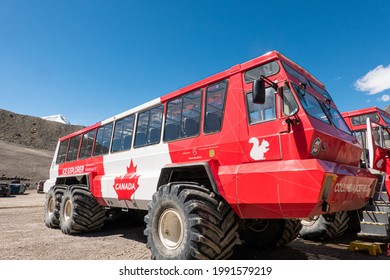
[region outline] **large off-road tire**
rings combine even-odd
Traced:
[[[266,249],[284,246],[289,243],[297,237],[301,228],[301,224],[300,220],[292,219],[262,219],[260,220],[256,220],[244,221],[244,222],[239,231],[241,239],[242,239],[247,243],[260,249]]]
[[[309,240],[319,241],[323,241],[339,237],[346,231],[348,227],[349,217],[347,212],[343,211],[344,212],[338,212],[334,214],[334,217],[328,217],[324,215],[320,215],[308,220],[302,220],[302,228],[299,233],[300,237]]]
[[[56,185],[50,189],[46,195],[44,213],[44,221],[46,226],[50,228],[59,228],[60,220],[60,208],[62,197],[63,194],[67,186],[63,185]]]
[[[71,234],[82,233],[101,229],[104,225],[106,217],[106,211],[102,206],[98,204],[96,200],[88,189],[83,185],[72,185],[67,188],[62,198],[60,213],[60,227],[62,232],[66,234]]]
[[[148,214],[145,216],[146,228],[144,232],[147,237],[147,246],[151,251],[152,259],[180,259],[184,260],[195,259],[225,259],[231,256],[233,252],[233,248],[239,241],[237,230],[238,227],[236,215],[227,203],[218,195],[204,187],[196,184],[188,183],[172,183],[167,185],[163,185],[154,195],[148,207]]]

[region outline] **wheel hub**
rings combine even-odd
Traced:
[[[69,200],[67,200],[65,204],[64,213],[64,217],[65,221],[69,220],[71,217],[73,209],[72,208],[72,202]]]
[[[158,227],[158,231],[159,237],[164,247],[170,250],[174,250],[178,248],[181,244],[184,238],[184,230],[183,221],[181,217],[178,212],[174,209],[166,209],[162,214],[159,221]]]
[[[249,228],[251,231],[259,233],[262,232],[267,229],[267,228],[269,224],[269,220],[267,219],[260,219],[262,220],[257,220],[252,222],[249,226]]]
[[[49,216],[53,214],[54,210],[54,199],[53,197],[49,199],[47,213],[48,211]]]

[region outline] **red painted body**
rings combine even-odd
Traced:
[[[120,157],[123,163],[111,175],[105,159],[112,164],[120,154],[110,155],[73,161],[59,165],[57,176],[69,176],[63,171],[80,166],[78,174],[88,174],[92,192],[103,206],[114,200],[103,195],[115,186],[114,178],[126,178],[126,169],[133,166],[137,173],[127,177],[137,176],[137,189],[127,201],[136,203],[138,198],[149,189],[155,191],[157,187],[158,175],[147,185],[143,179],[155,170],[145,170],[141,161],[159,161],[159,157],[167,150],[169,154],[169,160],[161,162],[161,166],[178,166],[203,163],[208,166],[218,191],[241,218],[302,218],[332,212],[344,211],[362,208],[368,201],[371,190],[377,179],[366,170],[358,167],[362,149],[353,135],[309,115],[299,100],[297,93],[293,90],[293,95],[299,107],[297,113],[292,116],[286,116],[283,112],[283,91],[275,92],[275,115],[273,119],[250,125],[246,94],[252,90],[252,82],[246,82],[244,76],[247,70],[274,61],[281,67],[278,72],[266,77],[282,88],[287,85],[292,89],[292,83],[299,87],[302,82],[302,77],[314,83],[324,91],[324,86],[316,79],[303,69],[279,53],[274,51],[234,67],[164,96],[152,106],[160,104],[164,106],[164,121],[166,116],[168,102],[192,91],[199,90],[203,91],[199,133],[193,137],[164,142],[162,135],[158,144],[141,148],[131,148],[126,160]],[[215,133],[204,132],[206,93],[206,87],[223,80],[227,81],[227,91],[221,129]],[[323,95],[308,86],[305,91],[316,98],[323,107],[329,106],[337,110],[332,100],[326,101]],[[116,116],[83,131],[88,131],[105,124],[116,121]],[[301,78],[286,73],[284,65],[291,66]],[[103,177],[107,179],[108,188],[103,186]],[[82,132],[59,139],[63,141]],[[324,201],[328,205],[328,209],[322,209]],[[121,193],[116,200],[125,200]],[[145,106],[140,112],[149,108]]]

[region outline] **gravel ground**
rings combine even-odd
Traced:
[[[129,221],[110,222],[99,232],[71,236],[62,234],[60,230],[47,228],[43,223],[45,194],[39,194],[34,190],[28,190],[25,194],[8,197],[0,197],[0,260],[146,260],[150,259],[150,253],[145,244],[147,240],[143,234],[144,225],[133,224]],[[244,244],[237,247],[231,259],[242,260],[248,259],[253,260],[311,260],[315,259],[338,260],[389,260],[390,257],[386,256],[386,244],[383,244],[383,253],[376,256],[371,256],[364,250],[353,252],[348,251],[348,243],[356,239],[355,235],[351,234],[328,242],[310,242],[298,238],[285,247],[272,250],[258,251]]]

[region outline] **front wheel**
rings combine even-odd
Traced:
[[[343,211],[344,212],[337,212],[333,214],[329,215],[322,215],[316,216],[310,219],[302,220],[302,228],[298,235],[303,238],[309,240],[322,241],[331,239],[336,238],[342,235],[346,231],[348,227],[349,217],[347,212]]]
[[[220,197],[203,186],[187,183],[183,184],[182,183],[163,185],[153,196],[152,201],[149,205],[148,209],[148,213],[145,217],[145,221],[147,225],[145,232],[147,239],[147,246],[151,251],[152,259],[163,259],[167,260],[180,259],[184,260],[195,259],[223,259],[227,258],[232,254],[234,245],[239,242],[238,236],[236,232],[238,226],[235,214],[227,203]]]

